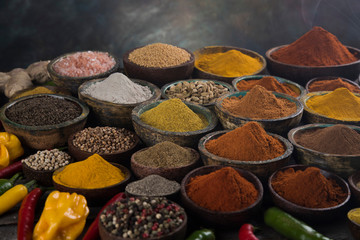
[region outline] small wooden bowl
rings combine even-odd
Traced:
[[[180,167],[166,168],[159,167],[159,168],[147,166],[139,163],[135,160],[135,156],[140,152],[147,150],[149,148],[146,148],[142,149],[137,152],[134,153],[131,157],[131,169],[135,175],[136,177],[141,178],[154,174],[159,175],[170,180],[174,180],[178,182],[181,182],[184,176],[189,172],[200,165],[199,159],[200,157],[199,153],[195,150],[191,148],[186,147],[186,149],[190,150],[193,156],[193,160],[190,164],[186,165]]]
[[[98,153],[101,157],[110,162],[112,162],[124,165],[128,167],[130,166],[130,160],[131,156],[134,152],[138,150],[140,140],[138,136],[134,133],[134,137],[135,141],[132,146],[128,149],[124,151],[117,151],[112,153],[106,154],[100,154]],[[76,133],[74,133],[69,136],[68,141],[68,150],[70,155],[76,159],[74,160],[80,161],[85,159],[89,157],[95,153],[96,152],[89,152],[81,150],[81,149],[73,144],[73,140],[75,136]],[[127,132],[131,132],[132,131],[126,130]]]
[[[316,166],[322,169],[333,172],[341,176],[346,178],[355,172],[360,168],[360,155],[343,155],[324,153],[320,152],[310,149],[298,144],[295,140],[295,135],[307,131],[311,131],[317,129],[333,126],[333,124],[310,124],[306,125],[300,126],[289,131],[288,136],[289,141],[292,143],[295,149],[295,153],[294,155],[297,162],[305,165],[309,165]],[[360,133],[360,127],[348,125],[351,128]]]
[[[252,75],[250,76],[245,76],[237,78],[235,78],[232,82],[232,84],[235,90],[240,92],[241,91],[237,88],[237,84],[241,81],[258,80],[259,80],[263,78],[264,77],[272,77],[276,79],[279,83],[283,84],[288,87],[293,91],[298,94],[298,97],[295,98],[300,99],[305,93],[306,95],[306,90],[300,85],[296,83],[286,79],[280,77],[267,75]]]
[[[360,86],[354,81],[352,81],[348,79],[342,77],[332,76],[325,76],[321,77],[317,77],[312,79],[308,81],[305,87],[306,91],[309,92],[309,87],[314,83],[318,81],[327,80],[335,80],[339,78],[341,78],[341,80],[350,84],[356,87],[360,92]],[[327,91],[324,89],[320,91]],[[311,91],[314,92],[316,91]]]
[[[247,180],[252,183],[253,183],[258,192],[258,199],[254,203],[247,207],[243,209],[238,211],[226,212],[220,212],[209,210],[198,205],[189,198],[186,191],[186,187],[192,178],[201,175],[205,175],[220,169],[224,166],[204,166],[199,168],[195,169],[187,174],[182,181],[181,186],[181,199],[184,206],[186,210],[192,213],[205,222],[211,225],[216,226],[228,227],[235,226],[240,226],[247,221],[257,215],[261,207],[263,196],[263,189],[262,185],[260,181],[255,175],[248,171],[241,169],[235,168],[238,173]]]
[[[325,221],[329,221],[333,220],[337,216],[343,214],[346,209],[346,205],[349,201],[351,195],[349,187],[345,180],[335,174],[321,169],[321,174],[325,176],[328,179],[334,179],[344,192],[348,195],[346,199],[341,203],[335,206],[326,208],[310,208],[301,206],[291,202],[287,200],[281,196],[273,189],[271,182],[278,172],[283,171],[292,167],[295,171],[300,170],[304,170],[310,166],[302,165],[291,165],[282,168],[274,172],[270,177],[268,181],[268,187],[270,191],[271,197],[275,205],[283,209],[290,214],[303,220],[310,222]]]
[[[251,74],[254,74],[252,75],[260,74],[264,74],[266,71],[266,65],[267,65],[266,61],[264,57],[258,53],[247,49],[230,46],[208,46],[202,48],[195,51],[194,50],[195,62],[197,58],[198,60],[200,56],[200,55],[207,54],[223,53],[226,52],[230,50],[237,50],[251,57],[256,58],[260,61],[262,65],[261,69]],[[204,71],[195,65],[194,72],[193,74],[194,78],[205,79],[211,79],[218,80],[231,84],[234,78],[240,77],[242,76],[230,77],[226,77]]]
[[[272,58],[272,54],[281,48],[282,48],[288,45],[284,45],[275,47],[268,50],[265,55],[266,60],[268,64],[267,67],[268,70],[271,75],[279,76],[296,82],[303,86],[305,86],[308,81],[316,77],[327,76],[337,76],[346,78],[354,80],[358,77],[360,69],[360,51],[359,49],[347,46],[348,50],[358,58],[358,60],[354,62],[346,64],[341,65],[313,67],[309,66],[303,66],[287,64],[279,61]]]
[[[159,100],[161,96],[160,88],[151,83],[143,80],[135,79],[130,79],[134,82],[140,85],[149,87],[152,93],[152,97],[147,100],[146,101],[132,104],[125,104],[115,103],[104,101],[94,98],[89,95],[84,93],[87,88],[96,83],[104,80],[104,78],[98,79],[87,81],[80,85],[78,89],[78,93],[79,99],[83,100],[90,107],[91,111],[90,116],[98,123],[104,126],[110,126],[119,127],[132,128],[131,113],[134,108],[139,105],[143,103]]]
[[[205,146],[207,142],[211,140],[216,139],[222,135],[230,131],[231,130],[223,130],[210,133],[201,138],[198,144],[198,147],[202,161],[203,161],[204,165],[212,165],[229,166],[246,170],[251,172],[263,181],[267,180],[268,177],[275,171],[280,168],[285,166],[290,160],[293,151],[293,147],[291,143],[286,139],[276,134],[268,133],[271,136],[276,138],[282,143],[285,148],[284,154],[276,158],[262,161],[247,161],[233,160],[226,158],[220,157],[216,155],[211,153],[207,150]]]
[[[131,176],[131,172],[125,167],[119,164],[115,163],[110,163],[114,166],[120,169],[125,175],[125,179],[122,181],[116,184],[102,188],[85,189],[81,188],[75,188],[64,185],[60,183],[58,183],[53,180],[53,184],[55,188],[56,189],[63,192],[67,192],[71,193],[75,192],[82,195],[86,198],[88,202],[97,203],[103,203],[107,201],[116,194],[125,190],[126,185],[130,182]],[[53,174],[53,176],[60,173],[65,167],[56,170]]]
[[[194,68],[194,63],[195,59],[193,53],[192,53],[186,49],[181,48],[190,54],[190,60],[182,64],[176,66],[160,68],[161,67],[147,67],[141,66],[129,60],[129,54],[135,50],[142,47],[138,47],[131,50],[127,52],[123,55],[123,63],[125,72],[128,77],[132,78],[145,80],[152,83],[156,85],[160,88],[164,85],[172,81],[190,78]]]
[[[153,127],[145,123],[140,120],[140,115],[145,112],[155,107],[163,101],[157,101],[155,102],[142,104],[134,108],[132,112],[132,120],[135,131],[141,139],[147,146],[151,146],[164,141],[169,141],[177,144],[184,147],[192,147],[196,145],[201,137],[207,133],[212,131],[216,127],[217,123],[217,119],[214,113],[208,109],[199,105],[184,102],[191,110],[198,114],[202,114],[206,118],[208,122],[208,126],[203,129],[195,131],[185,132],[173,132],[161,130]]]
[[[357,171],[348,177],[348,181],[349,185],[353,198],[357,204],[360,204],[360,188],[355,185],[360,182],[360,171]]]
[[[349,219],[349,217],[347,217],[347,221],[349,229],[351,233],[355,240],[356,239],[360,239],[360,224],[357,223]],[[348,212],[355,210],[357,209],[352,209]]]
[[[300,101],[293,97],[285,94],[274,92],[272,93],[278,98],[283,98],[295,103],[297,108],[296,112],[288,116],[280,118],[274,119],[255,119],[238,116],[231,113],[222,106],[223,100],[227,98],[234,97],[245,96],[249,91],[243,91],[241,92],[237,92],[224,95],[217,100],[215,104],[215,112],[221,123],[224,129],[234,129],[247,123],[251,121],[255,121],[259,123],[266,131],[279,134],[285,134],[292,128],[296,126],[300,123],[303,113],[303,107]]]
[[[69,135],[82,129],[85,124],[89,113],[89,109],[85,103],[76,98],[70,96],[51,94],[38,94],[36,95],[28,96],[20,98],[6,104],[1,108],[0,113],[0,119],[5,129],[5,131],[13,134],[20,138],[21,142],[31,148],[39,150],[50,149],[66,145]],[[22,125],[12,121],[6,117],[6,110],[17,103],[25,100],[42,96],[46,96],[66,100],[74,103],[78,105],[81,109],[82,113],[77,117],[71,120],[61,123],[53,125],[36,126],[32,126]]]

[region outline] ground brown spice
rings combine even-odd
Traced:
[[[341,78],[336,78],[338,79],[328,80],[323,80],[315,81],[310,84],[308,88],[309,92],[322,91],[333,91],[338,88],[344,87],[348,89],[349,91],[353,92],[360,93],[360,89],[356,86],[347,82],[342,80]]]

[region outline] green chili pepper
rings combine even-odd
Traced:
[[[269,226],[273,228],[278,232],[284,236],[290,239],[295,240],[332,240],[326,237],[319,233],[303,222],[302,222],[276,207],[271,207],[265,211],[264,218],[265,223]]]
[[[0,196],[6,192],[8,190],[14,186],[14,182],[21,176],[21,173],[19,173],[15,174],[12,178],[8,179],[0,179]]]
[[[185,240],[215,240],[215,236],[213,232],[214,231],[212,231],[208,229],[202,229],[200,230],[195,231]]]

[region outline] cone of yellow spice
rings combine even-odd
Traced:
[[[69,187],[73,188],[90,189],[102,188],[106,187],[122,182],[125,178],[125,174],[118,168],[114,166],[105,160],[98,154],[94,154],[83,161],[81,161],[67,165],[62,171],[56,172],[53,176],[53,180],[57,183]]]
[[[155,107],[147,111],[140,115],[140,119],[145,123],[155,128],[166,131],[175,132],[182,132],[195,131],[203,129],[208,125],[208,123],[204,116],[200,114],[199,115],[192,111],[187,105],[177,98],[174,98],[169,100],[164,101]]]
[[[339,120],[346,121],[360,121],[360,98],[352,93],[346,88],[338,88],[336,90],[324,95],[313,96],[306,101],[306,105],[311,109],[319,114],[323,115],[327,117]]]

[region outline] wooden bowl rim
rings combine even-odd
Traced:
[[[348,177],[348,182],[351,188],[352,186],[353,190],[354,190],[360,194],[360,188],[356,186],[356,184],[354,178],[359,178],[360,180],[360,171],[357,171],[355,172]]]
[[[338,76],[323,76],[319,77],[315,77],[311,79],[306,83],[305,88],[308,93],[312,93],[317,91],[310,92],[309,90],[309,86],[314,83],[318,81],[330,80],[337,80],[339,78],[344,81],[356,87],[360,90],[360,87],[356,82],[346,78]]]

